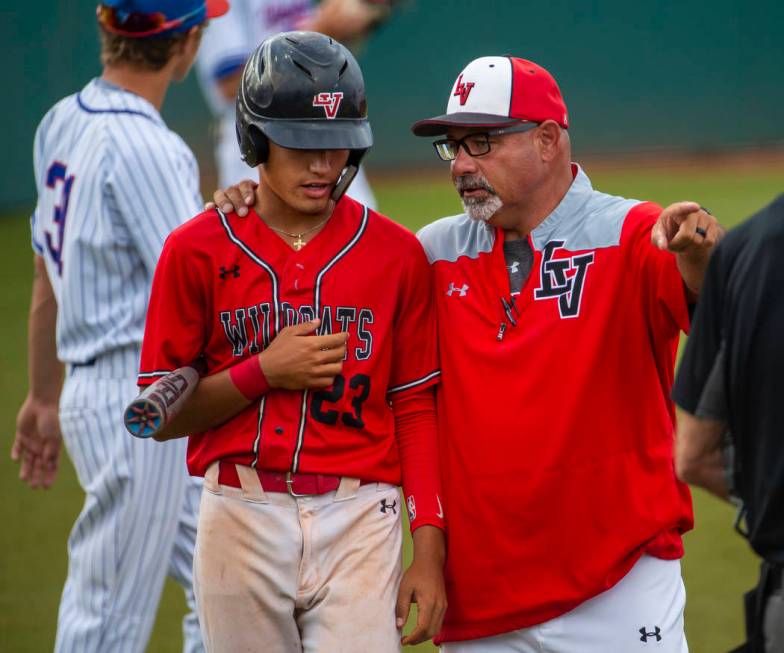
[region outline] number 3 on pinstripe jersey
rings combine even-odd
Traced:
[[[63,185],[61,197],[59,204],[55,205],[53,221],[57,228],[56,240],[49,231],[45,231],[45,237],[46,247],[52,259],[57,264],[58,276],[62,276],[62,257],[63,237],[69,198],[75,175],[66,176],[67,165],[56,160],[48,169],[46,177],[46,187],[55,191],[59,182]]]

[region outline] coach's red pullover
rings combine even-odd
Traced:
[[[675,476],[672,459],[674,412],[669,398],[679,331],[688,329],[688,315],[683,283],[672,254],[657,250],[650,242],[650,231],[661,207],[594,192],[587,177],[575,164],[573,184],[559,206],[530,234],[535,260],[529,278],[513,305],[504,258],[502,232],[463,215],[442,219],[424,228],[419,234],[435,272],[442,374],[438,397],[441,466],[448,539],[447,585],[449,606],[440,641],[475,639],[522,628],[552,619],[616,584],[643,553],[672,560],[682,556],[681,534],[694,526],[689,491]]]

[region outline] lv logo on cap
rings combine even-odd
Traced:
[[[453,96],[460,96],[460,105],[462,106],[466,104],[468,98],[471,91],[475,85],[475,82],[468,82],[464,83],[462,80],[463,75],[461,73],[458,78],[456,84],[455,90]]]

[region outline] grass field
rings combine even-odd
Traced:
[[[0,309],[5,316],[0,341],[0,428],[3,434],[0,455],[0,651],[16,653],[52,650],[58,602],[66,570],[66,541],[71,526],[81,507],[82,494],[69,461],[65,460],[58,480],[52,490],[33,492],[16,480],[16,468],[9,458],[16,412],[26,392],[26,323],[31,275],[31,261],[27,221],[22,215],[0,219]],[[696,529],[686,537],[686,555],[683,564],[687,593],[687,629],[692,653],[721,653],[742,641],[741,594],[755,582],[756,563],[746,544],[732,530],[733,510],[708,496],[695,491]],[[666,203],[683,199],[695,199],[712,209],[725,225],[736,224],[782,192],[782,169],[757,166],[751,169],[699,169],[695,167],[615,168],[602,165],[591,171],[594,185],[604,191]],[[443,181],[426,175],[419,179],[384,179],[375,184],[382,210],[413,229],[436,217],[457,212],[458,204],[444,174]],[[177,587],[170,582],[166,587],[149,651],[165,653],[180,650],[180,620],[185,605]],[[492,549],[493,533],[487,533],[488,549]],[[434,650],[423,645],[418,651]]]

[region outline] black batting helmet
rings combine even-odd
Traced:
[[[361,159],[372,144],[372,133],[368,119],[363,77],[356,59],[342,44],[320,33],[299,31],[278,34],[263,41],[246,63],[237,96],[236,115],[236,129],[242,158],[252,168],[264,162],[268,155],[268,139],[282,147],[296,149],[350,149],[347,173],[355,173]]]

